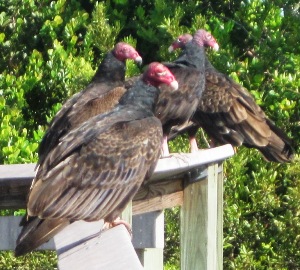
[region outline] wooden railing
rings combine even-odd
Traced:
[[[229,144],[225,146],[209,149],[189,154],[174,154],[168,158],[160,159],[153,175],[140,189],[131,204],[124,212],[122,217],[130,221],[132,217],[133,240],[131,240],[127,231],[122,225],[99,234],[102,221],[89,223],[85,222],[75,222],[61,232],[51,241],[40,248],[44,249],[56,249],[59,256],[59,269],[70,269],[87,269],[149,269],[158,270],[163,269],[164,226],[163,209],[181,205],[180,226],[181,262],[181,270],[222,269],[223,260],[222,253],[223,178],[222,163],[225,159],[233,155],[233,149]],[[32,180],[34,176],[34,164],[0,165],[0,209],[17,209],[26,207],[26,197]],[[0,217],[0,250],[10,250],[14,248],[16,238],[20,230],[18,224],[21,217]],[[108,263],[110,268],[105,268]]]

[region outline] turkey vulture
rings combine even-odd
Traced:
[[[211,34],[203,30],[204,31],[197,32],[192,40],[186,44],[182,54],[174,62],[163,63],[175,76],[179,84],[179,89],[176,91],[170,91],[166,90],[161,92],[156,108],[155,115],[157,117],[161,120],[163,127],[164,139],[162,152],[164,157],[169,155],[167,139],[172,126],[182,124],[188,121],[194,113],[198,105],[198,103],[204,89],[205,78],[204,77],[205,47],[209,46],[217,49],[218,45]],[[137,77],[129,79],[125,85],[129,85],[135,81]]]
[[[71,97],[62,107],[52,121],[41,142],[38,150],[39,158],[39,164],[42,163],[48,154],[57,144],[60,138],[68,132],[90,118],[101,113],[107,112],[115,106],[120,98],[126,91],[124,87],[126,63],[124,62],[128,59],[132,59],[138,63],[141,63],[142,59],[136,50],[130,45],[124,42],[120,42],[115,45],[112,51],[108,52],[99,66],[90,84],[82,91]]]
[[[189,136],[195,136],[196,131],[200,127],[216,142],[222,144],[230,143],[234,146],[239,146],[243,145],[249,148],[256,148],[261,152],[267,161],[284,162],[288,162],[292,160],[294,151],[290,140],[285,133],[274,124],[265,114],[255,101],[248,91],[243,87],[224,74],[215,69],[206,56],[205,61],[205,89],[200,100],[196,111],[192,118],[192,122],[182,130],[189,131]],[[192,36],[188,34],[184,34],[176,41],[172,45],[171,49],[184,48],[186,43],[192,40]],[[173,129],[171,137],[181,129]]]
[[[107,222],[111,223],[117,218],[138,190],[143,180],[151,176],[159,157],[162,138],[162,124],[153,114],[160,90],[157,87],[165,83],[175,90],[179,87],[173,75],[166,67],[154,61],[148,68],[141,79],[123,95],[118,104],[109,112],[92,117],[60,138],[58,143],[45,157],[39,167],[28,197],[27,209],[28,217],[23,220],[23,229],[18,238],[15,254],[19,256],[31,251],[50,239],[59,231],[70,223],[77,220],[93,221],[103,219]]]
[[[156,109],[155,114],[161,121],[163,125],[164,140],[163,145],[163,155],[165,156],[169,155],[167,140],[169,134],[172,127],[176,125],[180,125],[190,120],[191,117],[194,113],[198,105],[199,100],[203,92],[205,85],[205,78],[204,74],[205,66],[205,47],[209,46],[217,49],[218,45],[212,35],[204,30],[196,32],[193,38],[190,42],[185,43],[185,47],[182,54],[174,61],[170,63],[162,63],[169,68],[176,78],[179,84],[179,88],[178,91],[174,92],[165,91],[161,93]]]

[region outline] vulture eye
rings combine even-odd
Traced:
[[[207,37],[207,39],[210,39],[208,40],[212,39],[212,35],[210,34],[208,34]]]
[[[181,36],[180,36],[177,41],[180,43],[184,41],[184,38]]]

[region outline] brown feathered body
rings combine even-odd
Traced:
[[[123,43],[118,43],[112,52],[108,52],[99,66],[90,84],[82,91],[71,97],[62,107],[51,122],[39,146],[38,154],[39,154],[39,164],[42,163],[48,154],[58,143],[60,138],[93,116],[109,111],[116,105],[121,97],[126,91],[124,86],[126,66],[125,60],[128,58],[141,60],[140,56],[137,53],[134,48],[127,44]],[[123,46],[131,52],[127,57],[123,56],[122,60],[118,59],[114,52],[119,49],[118,45]]]
[[[186,45],[185,49],[180,57],[173,62],[169,63],[164,63],[171,71],[177,79],[179,86],[178,91],[169,91],[166,89],[161,93],[156,107],[155,114],[161,121],[163,125],[163,130],[165,135],[168,135],[172,127],[173,126],[183,124],[191,118],[197,108],[199,100],[204,89],[204,74],[205,54],[204,47],[200,47],[193,41]]]
[[[109,112],[91,118],[59,139],[59,143],[48,154],[40,165],[28,197],[27,210],[29,218],[21,223],[24,227],[17,241],[17,246],[15,252],[17,256],[22,255],[34,249],[49,239],[71,222],[78,220],[93,221],[101,219],[110,222],[117,218],[137,191],[144,179],[150,177],[154,169],[160,154],[160,147],[162,139],[162,128],[161,123],[153,114],[159,93],[159,89],[139,80],[121,99],[116,107]]]
[[[182,124],[188,121],[194,113],[197,107],[204,88],[203,80],[205,79],[204,74],[205,52],[203,47],[201,48],[193,42],[190,42],[186,47],[180,57],[173,62],[164,62],[163,64],[173,73],[177,80],[179,87],[177,91],[174,91],[167,86],[162,86],[163,90],[160,94],[158,100],[155,111],[155,116],[160,119],[163,125],[163,130],[165,135],[168,135],[172,126]],[[125,84],[125,88],[131,87],[141,76],[135,76],[126,80]]]
[[[293,152],[292,143],[285,133],[281,130],[270,120],[267,117],[263,111],[256,103],[254,99],[246,89],[222,73],[217,71],[206,57],[205,66],[205,89],[200,99],[198,107],[192,119],[192,121],[188,127],[181,128],[182,131],[188,131],[192,137],[199,127],[203,128],[208,135],[215,143],[222,144],[230,143],[234,146],[239,146],[243,145],[250,148],[255,148],[259,150],[268,161],[283,162],[289,162],[293,157]],[[181,129],[172,130],[172,138]]]

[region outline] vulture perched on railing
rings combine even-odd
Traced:
[[[261,152],[267,161],[284,162],[289,162],[293,159],[294,153],[291,141],[284,132],[280,129],[267,117],[263,111],[257,104],[249,92],[243,87],[224,74],[215,69],[205,56],[205,89],[199,101],[197,109],[190,122],[187,126],[177,127],[173,129],[169,138],[173,138],[176,134],[188,131],[190,137],[194,137],[199,127],[203,129],[213,141],[220,144],[224,144],[228,143],[234,146],[239,146],[243,145],[249,148],[256,148]],[[177,39],[172,45],[171,49],[184,48],[193,37],[188,34],[184,34]],[[194,151],[198,149],[194,147]]]
[[[180,125],[190,120],[192,116],[197,108],[200,98],[204,89],[205,79],[205,47],[211,47],[217,50],[219,46],[213,36],[204,30],[201,30],[196,32],[193,38],[186,44],[181,55],[174,62],[164,62],[163,64],[168,67],[170,71],[174,74],[179,84],[179,87],[177,91],[168,91],[167,89],[160,94],[157,106],[156,107],[155,115],[160,119],[163,125],[164,140],[162,150],[162,156],[169,156],[169,151],[167,141],[168,135],[173,125]],[[129,79],[126,83],[126,85],[130,85],[139,77],[135,77]]]
[[[58,143],[59,139],[71,130],[90,118],[101,113],[108,111],[116,105],[121,97],[126,91],[124,86],[126,66],[126,60],[131,59],[140,64],[142,63],[142,58],[132,46],[123,42],[118,42],[110,53],[108,52],[99,66],[90,84],[85,89],[71,97],[62,107],[53,119],[40,144],[38,152],[39,156],[39,164],[42,163],[45,158],[48,154]]]
[[[92,117],[76,128],[71,130],[59,139],[59,143],[48,153],[40,164],[29,194],[27,205],[28,217],[23,218],[23,228],[18,238],[14,255],[19,256],[31,251],[50,239],[58,232],[70,223],[77,220],[93,221],[102,219],[106,222],[111,223],[118,217],[135,194],[144,180],[151,176],[159,157],[163,134],[161,122],[153,115],[160,90],[159,85],[166,84],[175,91],[178,87],[178,83],[172,73],[163,65],[157,62],[150,64],[140,80],[122,96],[118,104],[109,112]]]

